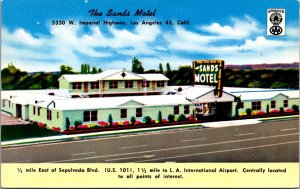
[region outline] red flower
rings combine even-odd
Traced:
[[[126,126],[130,125],[130,122],[126,120],[126,121],[123,122],[123,125]]]
[[[164,123],[169,122],[165,119],[161,119],[163,120],[160,122]]]
[[[188,118],[188,120],[193,121],[194,119],[194,118],[191,114]]]
[[[143,123],[140,121],[136,120],[134,124],[135,125],[141,125]]]
[[[104,121],[99,121],[98,124],[102,127],[110,126],[109,125],[109,123]]]
[[[46,124],[39,122],[38,121],[38,126],[42,127],[46,127]]]
[[[58,132],[62,132],[61,131],[60,127],[52,127],[53,130]]]
[[[294,112],[294,110],[289,108],[283,111],[286,112],[290,112],[288,113]]]
[[[280,111],[275,109],[273,110],[271,110],[270,113],[279,113]]]
[[[262,111],[261,111],[259,111],[255,114],[258,115],[262,115],[266,113]]]
[[[88,126],[86,125],[80,125],[79,124],[78,129],[88,129]]]
[[[112,126],[118,126],[119,125],[118,122],[114,122],[113,121]]]

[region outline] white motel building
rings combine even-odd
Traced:
[[[244,88],[224,87],[222,97],[218,98],[214,95],[214,88],[207,86],[167,86],[168,79],[162,74],[136,74],[126,70],[109,70],[98,74],[88,74],[62,75],[59,79],[59,89],[35,90],[23,90],[1,91],[1,110],[12,115],[27,121],[37,122],[46,124],[48,128],[59,127],[62,131],[66,129],[66,119],[70,120],[72,126],[76,120],[84,124],[97,123],[100,121],[107,121],[110,114],[111,114],[113,121],[124,121],[129,120],[133,115],[137,120],[142,121],[145,116],[149,116],[155,121],[158,117],[158,112],[160,111],[163,119],[167,119],[170,114],[176,117],[183,113],[186,117],[192,116],[196,119],[201,119],[201,117],[214,115],[230,118],[236,116],[237,99],[240,99],[238,114],[243,115],[249,107],[252,111],[269,111],[283,109],[291,109],[293,105],[299,105],[299,90],[294,90],[274,89]]]

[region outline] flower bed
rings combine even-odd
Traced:
[[[127,122],[123,121],[125,122],[120,122],[123,123],[123,125],[119,125],[121,123],[117,121],[118,125],[113,126],[115,125],[113,124],[117,122],[114,122],[113,122],[112,126],[100,127],[102,128],[89,129],[67,130],[63,131],[64,134],[69,134],[86,133],[95,132],[108,131],[115,130],[132,129],[154,127],[169,126],[187,124],[196,123],[200,123],[203,121],[191,120],[193,121],[175,122],[156,123],[152,124],[145,124],[139,121],[141,124],[135,125],[131,125],[129,121]],[[130,125],[124,125],[124,124],[128,124]]]
[[[275,111],[271,110],[269,114],[265,113],[257,114],[249,116],[245,115],[241,115],[233,118],[234,119],[245,119],[258,118],[271,117],[284,116],[295,115],[299,115],[299,112],[281,112],[278,110],[273,110]]]

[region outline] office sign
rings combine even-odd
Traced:
[[[223,89],[222,82],[222,75],[224,67],[224,60],[195,60],[194,62],[193,60],[194,78],[194,84],[207,85],[214,86],[216,87],[215,94],[218,98],[222,96],[222,87]]]

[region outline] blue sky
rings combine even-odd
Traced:
[[[299,61],[298,10],[300,3],[296,0],[271,0],[267,1],[255,0],[214,0],[209,1],[191,0],[61,0],[2,0],[2,39],[1,44],[2,50],[1,63],[3,68],[10,62],[23,70],[29,71],[59,71],[59,66],[63,64],[72,66],[75,70],[79,70],[82,63],[86,63],[103,69],[120,68],[131,69],[131,61],[134,56],[138,57],[146,69],[158,69],[159,63],[170,63],[172,68],[176,68],[180,65],[191,65],[193,60],[202,59],[224,59],[226,64],[290,63]],[[266,35],[266,8],[286,8],[286,35],[273,37]],[[156,10],[156,17],[133,17],[137,9]],[[131,16],[123,16],[109,17],[105,15],[109,8],[119,12],[130,11]],[[127,26],[109,26],[103,25],[104,20],[127,22]],[[79,25],[79,21],[95,21],[101,21],[100,26],[87,26]],[[162,25],[145,26],[140,24],[143,20],[148,21],[161,21]],[[99,12],[103,12],[103,16],[93,17],[87,12],[92,9],[98,9]],[[66,20],[66,25],[52,25],[52,20]],[[178,25],[177,20],[189,20],[190,25]],[[174,26],[164,24],[166,20],[173,20]],[[139,21],[139,26],[130,25],[130,21]],[[74,20],[77,25],[73,26],[68,24],[68,20]]]

